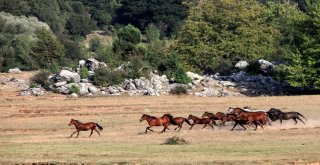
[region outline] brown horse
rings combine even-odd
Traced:
[[[161,133],[165,132],[166,129],[170,129],[168,127],[170,123],[170,119],[167,117],[166,116],[158,118],[156,117],[145,114],[143,114],[140,120],[140,122],[144,121],[145,120],[148,122],[149,126],[147,127],[146,128],[145,132],[146,134],[148,129],[149,130],[153,132],[155,132],[151,129],[150,129],[151,127],[156,126],[163,126],[164,128],[161,132]]]
[[[217,112],[216,114],[210,113],[206,111],[202,116],[202,118],[207,117],[213,120],[220,120],[221,122],[220,126],[221,125],[224,125],[225,127],[225,121],[227,116],[225,116],[227,115],[221,112]]]
[[[99,130],[102,131],[103,129],[99,124],[91,122],[87,123],[82,123],[77,120],[71,119],[70,124],[69,122],[69,126],[74,125],[76,129],[76,131],[71,134],[70,139],[77,131],[77,139],[79,135],[80,130],[81,131],[86,131],[91,130],[91,132],[89,136],[89,138],[92,134],[94,129],[99,135],[100,138],[100,134],[99,132],[96,128],[97,126]]]
[[[243,120],[248,122],[245,124],[254,124],[256,126],[254,130],[256,130],[258,125],[260,125],[262,129],[264,124],[265,126],[267,121],[267,116],[266,112],[247,112],[240,108],[229,108],[228,112],[232,111],[232,112],[237,115],[237,120]]]
[[[174,129],[175,130],[179,128],[179,130],[178,130],[179,132],[182,127],[182,124],[185,122],[190,125],[191,125],[191,124],[188,119],[181,117],[174,117],[170,114],[165,114],[161,117],[168,117],[170,120],[170,124],[174,125],[178,125],[179,126]]]
[[[212,124],[216,125],[215,121],[208,118],[201,118],[194,116],[190,114],[188,117],[188,120],[193,120],[193,124],[191,124],[190,130],[192,129],[194,125],[199,124],[204,124],[204,127],[202,128],[204,128],[208,125],[212,127],[213,130],[214,128]]]

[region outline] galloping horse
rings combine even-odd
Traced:
[[[282,124],[282,120],[286,120],[293,119],[296,125],[297,123],[297,119],[301,121],[304,125],[305,123],[299,116],[303,117],[307,122],[307,120],[303,115],[298,112],[282,112],[281,110],[273,108],[271,108],[267,113],[268,117],[273,121],[275,121],[279,119],[281,124]]]
[[[161,117],[168,117],[170,120],[170,124],[174,125],[178,125],[179,126],[174,129],[175,130],[179,128],[179,130],[178,130],[179,132],[182,127],[182,124],[185,122],[190,125],[191,125],[191,124],[188,119],[181,117],[174,117],[170,114],[165,114]]]
[[[257,127],[253,130],[256,130],[258,125],[260,125],[262,129],[264,124],[265,125],[267,121],[267,116],[266,112],[249,112],[242,110],[244,109],[238,108],[232,108],[230,107],[228,111],[231,112],[232,112],[237,115],[237,120],[244,120],[248,122],[245,124],[250,124],[252,123]]]
[[[151,129],[150,129],[151,127],[156,126],[163,126],[164,128],[161,132],[161,133],[165,132],[166,129],[170,129],[168,127],[170,123],[170,121],[169,117],[164,116],[159,118],[145,114],[143,114],[140,120],[140,122],[144,121],[145,119],[148,123],[149,125],[150,126],[146,127],[145,133],[147,133],[147,130],[149,130],[153,132],[155,132]]]
[[[201,118],[194,116],[190,114],[188,117],[188,120],[193,120],[193,124],[191,124],[190,130],[192,129],[194,125],[199,124],[204,124],[204,125],[203,129],[204,128],[208,125],[212,127],[213,130],[214,128],[212,124],[215,124],[216,125],[215,121],[208,118]]]
[[[226,114],[225,114],[221,112],[217,112],[216,114],[210,113],[206,111],[202,116],[202,118],[204,117],[208,117],[213,120],[219,120],[221,121],[221,125],[224,125],[225,127],[224,117],[226,121]]]
[[[92,134],[94,129],[100,136],[100,135],[99,131],[96,128],[97,126],[100,131],[104,130],[103,129],[99,124],[91,122],[87,123],[82,123],[77,120],[71,119],[71,122],[70,120],[69,126],[74,125],[75,125],[76,131],[72,133],[70,137],[72,137],[77,131],[77,139],[79,135],[80,130],[81,131],[86,131],[91,130],[91,132],[89,136],[89,138]]]

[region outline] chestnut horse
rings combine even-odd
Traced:
[[[191,126],[189,130],[190,130],[192,129],[194,125],[199,124],[204,124],[204,125],[203,129],[204,128],[208,125],[212,127],[213,130],[214,128],[212,124],[216,125],[215,121],[208,118],[201,118],[194,116],[190,114],[188,117],[188,120],[193,120],[193,124],[191,124]]]
[[[77,120],[71,119],[70,123],[69,121],[69,126],[74,125],[76,129],[76,131],[71,134],[70,139],[77,131],[77,137],[75,138],[78,138],[80,130],[81,131],[86,131],[91,130],[91,132],[89,136],[89,138],[92,134],[94,129],[99,135],[100,138],[100,134],[99,132],[96,128],[97,126],[99,130],[102,131],[103,129],[99,124],[92,122],[86,123],[82,123]]]
[[[230,111],[237,115],[237,120],[243,120],[248,122],[245,124],[249,124],[253,123],[256,126],[254,130],[256,130],[258,125],[260,125],[262,129],[264,124],[265,126],[267,121],[267,116],[266,112],[247,112],[244,110],[240,108],[232,108],[230,107],[228,111],[230,112]]]
[[[221,112],[217,112],[216,114],[210,113],[206,111],[202,116],[202,118],[207,117],[213,120],[219,120],[221,121],[221,125],[224,125],[225,126],[224,118],[226,118],[226,114],[225,114]]]
[[[150,126],[146,127],[145,133],[147,133],[147,130],[149,130],[153,132],[155,132],[151,129],[150,129],[151,127],[156,126],[163,126],[164,128],[161,132],[161,133],[165,132],[166,129],[170,129],[168,127],[170,123],[170,121],[169,117],[166,117],[166,116],[158,118],[156,117],[145,114],[143,114],[140,120],[140,122],[144,121],[145,119],[149,125]]]
[[[179,126],[174,129],[175,130],[179,128],[179,130],[178,130],[179,132],[182,127],[182,124],[185,122],[190,125],[191,125],[191,124],[188,119],[181,117],[174,117],[170,114],[165,114],[161,117],[168,117],[170,120],[170,124],[174,125],[178,125]]]

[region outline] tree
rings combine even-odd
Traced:
[[[264,58],[268,59],[269,55],[274,53],[276,49],[275,40],[276,36],[279,35],[279,31],[267,23],[268,21],[268,16],[266,11],[266,7],[254,0],[245,1],[223,0],[216,1],[212,0],[203,0],[202,2],[192,8],[187,19],[172,48],[180,54],[182,61],[192,69],[199,71],[211,73],[219,72],[217,63],[222,60],[227,61],[233,61],[239,59]]]
[[[38,40],[35,46],[32,50],[32,54],[34,58],[38,61],[40,67],[45,69],[49,68],[58,63],[59,65],[61,59],[64,55],[65,50],[64,47],[54,35],[51,31],[44,29],[41,29],[37,30],[35,34],[36,34]]]
[[[308,17],[300,23],[298,28],[299,32],[296,37],[296,52],[292,64],[288,68],[289,71],[286,78],[291,85],[299,87],[312,87],[320,89],[320,1],[314,1],[308,8],[306,13]]]
[[[187,15],[188,7],[183,4],[183,0],[165,0],[167,1],[159,0],[150,0],[146,1],[136,0],[122,0],[121,2],[122,6],[117,10],[117,18],[115,21],[122,24],[129,24],[129,23],[142,30],[145,30],[147,26],[151,23],[157,26],[160,31],[167,36],[175,35],[178,31],[182,22]]]

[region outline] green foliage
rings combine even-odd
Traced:
[[[70,94],[74,93],[79,94],[80,93],[80,89],[78,85],[73,84],[70,89]]]
[[[88,69],[85,67],[81,67],[80,71],[79,72],[80,77],[81,79],[85,79],[88,78],[89,74]]]
[[[66,29],[70,31],[68,32],[72,35],[77,35],[84,36],[88,34],[94,29],[92,25],[89,23],[91,22],[90,17],[85,14],[75,14],[69,18],[66,25]]]
[[[260,62],[259,64],[258,60],[252,60],[248,62],[250,64],[246,67],[246,71],[249,73],[254,74],[259,74],[261,73]]]
[[[186,84],[191,82],[192,81],[191,78],[186,75],[186,70],[180,65],[179,65],[175,72],[175,81],[178,83],[182,83]]]
[[[178,86],[172,89],[171,90],[170,92],[175,95],[183,95],[187,94],[187,88],[183,86]]]
[[[29,87],[30,88],[35,88],[39,85],[35,83],[31,83]]]
[[[156,41],[158,41],[160,38],[160,32],[154,24],[149,24],[146,29],[146,36],[149,43]]]
[[[118,35],[119,40],[127,42],[135,45],[136,44],[140,43],[141,41],[141,33],[139,29],[130,24],[122,28],[120,28],[117,35]]]
[[[177,33],[183,20],[187,15],[188,8],[184,5],[182,0],[165,0],[167,1],[159,0],[146,1],[136,0],[122,0],[121,2],[122,6],[117,10],[118,16],[116,21],[124,25],[128,24],[132,24],[140,29],[145,30],[148,25],[152,23],[156,25],[161,32],[167,36],[171,36]]]
[[[101,86],[116,85],[122,83],[124,79],[124,73],[121,71],[113,71],[108,69],[104,67],[99,67],[95,72],[95,74],[93,78],[93,83],[96,85]]]
[[[100,40],[96,39],[92,39],[90,42],[90,50],[93,52],[95,52],[99,47],[101,45]]]
[[[48,68],[53,66],[60,62],[61,59],[64,55],[64,51],[65,51],[64,47],[58,40],[51,31],[44,29],[40,29],[35,32],[38,39],[36,44],[34,48],[33,46],[32,53],[33,57],[38,61],[40,67],[43,68]]]
[[[226,0],[216,1],[204,0],[196,6],[191,9],[188,17],[176,41],[173,46],[173,50],[182,55],[182,59],[187,65],[195,70],[200,70],[206,72],[217,72],[219,65],[216,64],[223,59],[232,60],[237,57],[245,59],[266,57],[273,53],[276,50],[274,38],[280,33],[268,23],[268,16],[266,13],[266,8],[254,0],[233,2],[235,0]]]

